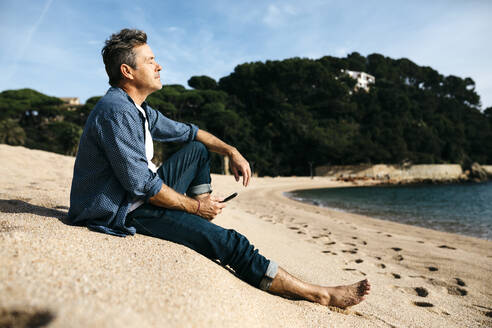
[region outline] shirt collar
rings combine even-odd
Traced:
[[[122,88],[116,87],[110,87],[108,91],[109,92],[114,92],[126,97],[131,103],[135,105],[134,101],[133,100]],[[141,106],[146,112],[147,110],[148,105],[146,101],[144,101]]]

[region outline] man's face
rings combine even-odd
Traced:
[[[138,46],[133,49],[136,57],[136,68],[133,72],[135,86],[140,90],[149,94],[162,88],[162,84],[160,80],[160,72],[162,68],[155,60],[155,57],[150,47],[146,44]]]

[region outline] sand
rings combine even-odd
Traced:
[[[121,238],[90,231],[83,227],[68,226],[62,222],[67,212],[74,158],[26,148],[0,145],[0,328],[10,323],[46,325],[51,327],[492,327],[492,242],[484,240],[405,225],[299,203],[283,196],[283,192],[297,189],[347,186],[328,177],[311,179],[303,177],[279,178],[255,178],[248,188],[241,187],[231,176],[213,175],[213,187],[217,194],[224,196],[236,190],[239,194],[214,222],[226,228],[233,228],[244,234],[266,257],[274,259],[289,272],[310,282],[328,285],[345,284],[368,278],[372,285],[372,290],[366,301],[342,313],[323,306],[305,301],[288,300],[256,289],[243,282],[222,266],[181,245],[141,235]]]

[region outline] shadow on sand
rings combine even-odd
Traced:
[[[25,213],[38,215],[40,216],[56,218],[63,223],[68,224],[67,219],[67,211],[62,211],[59,209],[68,210],[68,207],[64,206],[57,206],[54,208],[49,208],[41,206],[31,204],[23,200],[9,199],[11,200],[0,199],[0,212],[7,213]]]

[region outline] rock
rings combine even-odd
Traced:
[[[470,176],[473,180],[478,181],[487,181],[488,177],[488,175],[486,171],[477,163],[475,163],[477,162],[473,163],[470,169]]]

